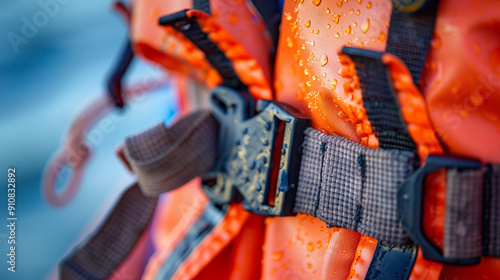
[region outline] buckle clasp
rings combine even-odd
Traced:
[[[204,184],[204,189],[208,196],[218,203],[227,203],[238,199],[238,194],[242,196],[245,209],[261,215],[276,216],[286,216],[293,215],[293,205],[297,186],[300,163],[301,146],[304,136],[303,132],[309,125],[309,119],[293,108],[285,104],[261,100],[257,104],[258,115],[245,119],[245,114],[237,108],[244,103],[237,101],[239,93],[229,89],[224,89],[224,98],[217,89],[212,95],[212,106],[228,108],[213,114],[220,122],[219,133],[219,158],[215,168],[216,177],[211,186]],[[225,111],[227,114],[216,115]],[[219,102],[225,105],[215,104]]]

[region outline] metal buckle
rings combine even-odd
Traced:
[[[208,197],[216,204],[226,204],[238,200],[238,197],[233,187],[232,181],[228,176],[228,160],[232,152],[232,144],[238,132],[237,125],[248,119],[254,111],[253,105],[254,103],[249,94],[245,92],[238,92],[226,87],[216,87],[211,94],[210,101],[212,114],[219,124],[218,141],[218,155],[216,164],[209,173],[203,176],[202,181],[202,187]]]
[[[421,167],[404,182],[401,188],[398,192],[398,215],[402,222],[404,228],[414,242],[420,247],[425,258],[434,261],[448,264],[461,265],[472,265],[480,262],[480,258],[464,259],[453,259],[444,257],[439,249],[433,245],[425,235],[422,228],[423,189],[423,184],[425,179],[428,174],[443,168],[476,169],[481,168],[481,162],[472,160],[447,156],[435,155],[429,155],[426,160],[425,164]]]
[[[215,118],[219,121],[219,158],[211,178],[211,184],[207,184],[210,180],[204,179],[204,189],[208,196],[217,203],[226,203],[236,200],[239,193],[243,198],[243,206],[248,210],[260,215],[277,216],[286,216],[293,215],[293,207],[297,185],[300,162],[300,147],[304,137],[303,132],[305,128],[309,126],[309,119],[293,108],[285,104],[262,100],[257,103],[257,109],[260,113],[249,119],[244,118],[249,115],[239,108],[247,108],[238,93],[227,88],[220,88],[212,93],[212,105]],[[273,168],[277,163],[279,168]]]

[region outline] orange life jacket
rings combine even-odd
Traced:
[[[483,163],[500,164],[500,110],[500,43],[500,4],[495,1],[396,1],[342,0],[337,1],[305,0],[284,1],[278,38],[263,13],[254,5],[256,1],[137,1],[133,5],[131,39],[134,53],[161,66],[178,77],[181,101],[186,111],[196,109],[187,93],[190,80],[211,90],[218,85],[231,86],[230,78],[239,81],[255,100],[265,99],[278,101],[292,106],[311,118],[311,127],[325,134],[340,136],[371,149],[385,149],[388,145],[382,132],[383,121],[372,119],[373,113],[383,101],[366,97],[379,84],[392,90],[398,120],[403,124],[406,142],[410,141],[423,167],[430,155],[451,155],[475,159]],[[166,277],[173,279],[232,279],[467,279],[500,278],[500,261],[494,257],[482,257],[479,264],[468,266],[452,265],[430,260],[429,250],[442,251],[444,246],[447,187],[446,171],[440,170],[427,176],[423,185],[422,220],[419,233],[429,244],[392,245],[351,229],[330,227],[320,219],[304,214],[286,217],[265,217],[246,211],[239,202],[229,203],[224,215],[172,271],[165,274],[164,268],[177,256],[178,244],[183,243],[211,205],[197,178],[182,188],[172,191],[157,208],[151,229],[155,251],[147,265],[142,279]],[[426,21],[428,41],[416,40],[428,53],[421,62],[409,61],[390,52],[395,48],[388,40],[391,25],[405,25],[395,19],[394,13],[415,15],[411,20]],[[197,24],[205,37],[229,62],[230,71],[219,68],[204,47],[183,30],[191,28],[191,24]],[[375,68],[384,71],[370,72],[368,63],[378,63]],[[430,19],[415,19],[423,10]]]

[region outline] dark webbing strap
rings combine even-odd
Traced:
[[[210,1],[208,0],[193,0],[193,9],[202,11],[208,14],[211,14],[210,3]]]
[[[204,52],[206,58],[210,63],[218,72],[223,79],[223,86],[229,87],[235,89],[244,89],[245,85],[241,81],[235,71],[230,60],[225,55],[210,39],[206,33],[202,30],[195,18],[188,18],[186,15],[186,11],[182,11],[171,15],[161,17],[159,21],[160,25],[170,25],[180,32],[203,52]]]
[[[264,21],[272,39],[274,48],[276,48],[278,43],[279,33],[279,28],[281,21],[281,14],[278,3],[277,1],[261,0],[250,0],[249,3],[253,4],[253,5]]]
[[[317,217],[325,222],[330,226],[348,228],[377,239],[384,240],[392,244],[403,244],[408,242],[408,236],[404,231],[397,214],[397,192],[403,182],[412,172],[416,164],[414,154],[406,151],[375,149],[370,149],[338,136],[327,135],[310,128],[305,131],[305,138],[302,147],[302,159],[294,210]]]
[[[500,256],[500,165],[494,165],[492,166],[488,166],[485,178],[484,204],[485,204],[484,210],[483,229],[483,254],[487,256]]]
[[[405,279],[409,279],[412,268],[416,258],[417,249],[417,245],[408,245],[396,246],[388,244],[384,242],[379,242],[375,251],[367,273],[364,279],[377,280],[386,280]]]
[[[157,198],[144,197],[137,184],[135,184],[125,191],[111,212],[93,236],[83,245],[73,252],[60,263],[60,279],[69,280],[96,280],[105,279],[111,275],[125,259],[135,245],[147,226],[152,216],[157,202]]]
[[[416,13],[412,14],[402,12],[395,8],[393,8],[390,21],[390,26],[388,32],[386,51],[399,57],[406,65],[411,72],[414,83],[418,85],[421,74],[427,55],[430,44],[434,31],[435,20],[439,1],[435,0],[427,0],[426,8]]]
[[[209,111],[198,111],[183,118],[167,129],[162,123],[146,131],[133,136],[126,139],[124,153],[132,170],[136,174],[141,190],[145,195],[155,197],[162,193],[178,188],[197,176],[201,176],[209,171],[215,163],[217,155],[217,134],[218,124]]]
[[[382,53],[361,49],[344,47],[342,51],[351,57],[355,64],[356,72],[359,77],[363,100],[363,105],[382,149],[396,149],[416,152],[416,147],[406,128],[406,124],[401,114],[399,103],[392,87],[391,79],[387,69],[381,60]]]

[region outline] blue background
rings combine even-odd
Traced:
[[[61,208],[52,208],[43,198],[40,186],[43,169],[53,153],[58,149],[73,119],[82,108],[100,94],[104,94],[105,79],[117,57],[127,36],[126,26],[117,14],[111,11],[111,1],[86,1],[66,0],[67,4],[58,4],[58,9],[38,28],[38,32],[24,44],[19,44],[17,54],[9,41],[8,34],[14,33],[22,37],[23,16],[33,24],[33,16],[45,12],[37,1],[0,1],[0,279],[51,279],[57,276],[56,271],[58,261],[78,242],[82,240],[95,228],[119,195],[133,179],[117,159],[113,151],[125,136],[144,129],[161,121],[169,121],[176,113],[176,102],[170,88],[166,87],[133,104],[122,112],[114,112],[108,116],[113,128],[93,149],[80,190],[70,204]],[[7,255],[9,246],[7,242],[7,168],[16,168],[16,213],[18,218],[16,241],[16,273],[8,272]],[[162,80],[162,71],[135,60],[127,76],[128,81],[141,81],[154,77]]]

